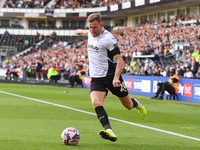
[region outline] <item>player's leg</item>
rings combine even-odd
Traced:
[[[112,81],[108,83],[108,87],[109,89],[112,93],[113,94],[117,96],[121,102],[123,106],[129,110],[134,109],[132,108],[136,108],[141,115],[145,116],[147,113],[147,112],[144,106],[137,101],[136,99],[132,98],[130,98],[128,91],[126,87],[125,82],[122,78],[122,77],[121,75],[119,79],[121,83],[119,87],[113,87]]]
[[[106,130],[102,130],[98,133],[100,134],[102,138],[111,140],[112,141],[116,141],[117,139],[116,135],[113,132],[108,119],[108,116],[103,106],[103,103],[107,93],[103,91],[93,91],[90,93],[90,97],[92,101],[92,104],[95,109],[98,119],[104,128]]]
[[[72,80],[73,76],[71,75],[70,74],[69,79],[70,87],[72,84]]]
[[[43,80],[43,76],[42,69],[40,71],[41,80],[43,83],[44,78]]]
[[[131,100],[129,95],[128,95],[124,97],[118,97],[123,106],[129,110],[131,110],[133,108],[138,106],[138,104],[136,103],[134,104]]]
[[[36,73],[35,71],[36,77],[36,81],[40,80],[39,79],[38,77],[39,75],[39,70],[37,66],[36,69]]]
[[[111,126],[108,119],[108,116],[103,106],[103,103],[108,91],[105,85],[106,81],[104,78],[96,79],[92,78],[90,90],[90,97],[92,101],[92,104],[95,109],[98,119],[104,128],[106,130],[102,130],[98,133],[100,134],[102,138],[111,140],[112,141],[116,141],[117,139],[116,135],[113,132],[111,128]]]
[[[71,87],[74,87],[75,80],[76,76],[75,78],[76,74],[75,76],[72,76],[70,82]]]
[[[128,95],[124,97],[118,97],[121,102],[123,106],[129,110],[134,109],[132,108],[136,108],[141,115],[146,116],[147,114],[146,108],[137,100],[133,98],[129,98],[131,97]]]
[[[36,81],[40,80],[39,79],[38,76],[39,76],[37,71],[36,73]]]

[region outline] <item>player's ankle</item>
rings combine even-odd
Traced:
[[[131,101],[133,102],[133,108],[139,108],[140,104],[136,99],[132,98],[131,97]]]
[[[106,131],[114,132],[112,130],[112,129],[106,129]]]

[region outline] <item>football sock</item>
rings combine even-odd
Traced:
[[[38,78],[36,78],[36,81],[38,81]]]
[[[97,116],[97,117],[104,128],[105,130],[110,129],[111,129],[111,128],[108,118],[107,114],[104,108],[102,107],[104,106],[99,106],[95,108],[95,109]]]
[[[112,129],[106,129],[106,131],[110,131],[113,132]]]
[[[138,108],[139,106],[139,102],[137,101],[133,98],[131,98],[131,100],[133,103],[133,108],[136,108],[134,107]]]

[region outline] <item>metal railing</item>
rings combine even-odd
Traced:
[[[0,46],[0,55],[2,56],[9,57],[15,55],[17,52],[17,48],[12,46]]]

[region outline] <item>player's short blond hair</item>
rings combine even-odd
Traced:
[[[96,22],[102,22],[101,17],[99,13],[93,13],[89,15],[87,19],[88,22],[92,22],[96,20],[98,21]]]

